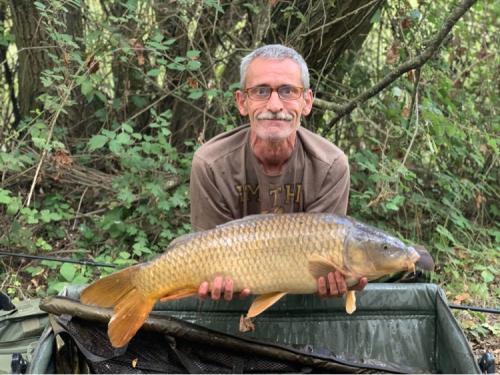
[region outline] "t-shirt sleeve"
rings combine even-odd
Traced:
[[[190,180],[191,204],[191,224],[194,230],[205,230],[213,228],[218,225],[226,222],[232,219],[230,211],[224,201],[215,183],[213,171],[205,161],[195,155],[193,159]]]
[[[342,215],[346,215],[347,211],[350,185],[350,173],[348,161],[346,156],[342,154],[331,165],[323,181],[318,181],[321,185],[316,200],[304,208],[306,212],[315,212],[330,213]]]

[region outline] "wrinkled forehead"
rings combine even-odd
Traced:
[[[301,73],[300,67],[298,63],[291,59],[274,59],[259,57],[251,62],[247,71],[245,84],[246,88],[263,85],[274,87],[285,85],[302,86]]]

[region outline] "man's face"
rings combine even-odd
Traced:
[[[284,100],[279,97],[277,91],[273,90],[268,100],[255,100],[251,98],[242,90],[236,91],[236,102],[241,115],[249,117],[252,133],[260,139],[273,142],[279,142],[294,136],[300,124],[301,115],[308,115],[311,111],[313,99],[312,92],[309,88],[295,100]],[[266,86],[276,89],[284,85],[302,87],[300,68],[296,62],[290,59],[280,60],[257,58],[249,65],[246,78],[246,89],[258,86]]]

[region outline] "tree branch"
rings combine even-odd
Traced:
[[[340,112],[344,109],[344,105],[332,102],[317,98],[315,98],[313,104],[317,107],[326,110],[332,110],[336,112]]]
[[[349,114],[357,107],[370,98],[376,95],[405,73],[411,70],[420,68],[433,56],[445,39],[453,27],[464,14],[475,4],[477,0],[462,0],[444,21],[444,25],[437,35],[429,41],[428,46],[421,54],[412,59],[401,64],[376,84],[345,104],[341,105],[336,104],[317,99],[314,100],[314,105],[320,108],[332,110],[336,111],[336,117],[331,121],[329,126],[322,133],[327,134],[338,121],[343,117]]]

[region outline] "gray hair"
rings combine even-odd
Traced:
[[[240,65],[240,85],[241,89],[245,89],[246,77],[249,65],[255,59],[259,57],[266,59],[277,59],[275,60],[292,59],[300,66],[302,84],[306,90],[308,89],[310,84],[308,67],[304,59],[298,52],[291,48],[278,44],[274,44],[272,45],[266,45],[258,48],[243,58]]]

